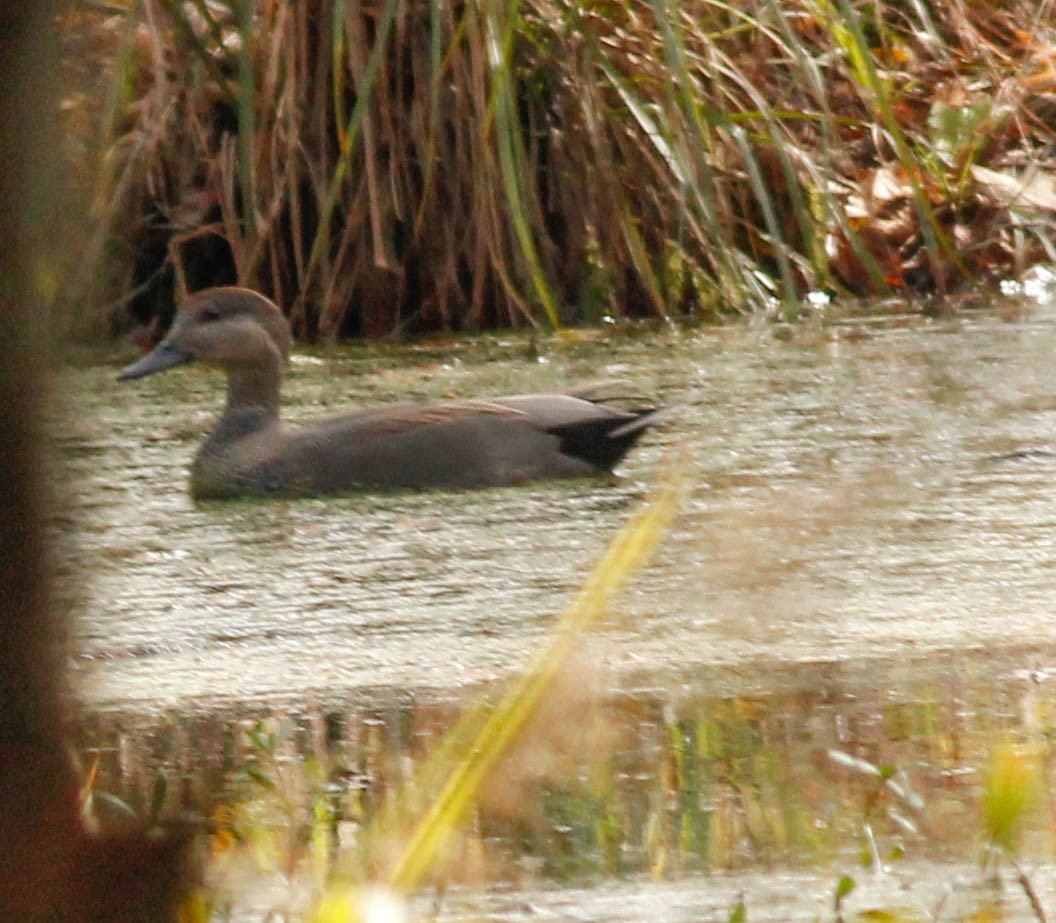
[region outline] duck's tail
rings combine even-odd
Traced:
[[[551,430],[561,438],[561,451],[565,454],[585,461],[600,471],[611,471],[636,443],[647,429],[657,423],[666,412],[663,407],[649,407],[625,411],[613,411],[612,416]]]

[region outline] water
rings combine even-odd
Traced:
[[[394,708],[411,724],[425,701],[448,702],[521,669],[636,504],[670,450],[687,450],[692,457],[683,512],[655,557],[588,644],[582,663],[606,696],[655,703],[655,759],[639,770],[646,782],[663,776],[670,730],[726,707],[773,714],[769,740],[802,734],[819,720],[830,730],[801,744],[807,767],[771,810],[814,785],[827,795],[833,772],[821,755],[833,747],[932,766],[928,796],[943,806],[944,773],[977,770],[1000,729],[1048,728],[1056,637],[1056,509],[1051,492],[1056,445],[1056,307],[1006,308],[946,320],[866,315],[792,330],[763,324],[639,333],[616,330],[534,343],[515,337],[302,355],[293,363],[285,391],[287,420],[391,400],[543,390],[594,378],[626,377],[673,408],[669,420],[628,457],[617,477],[470,493],[416,493],[305,501],[193,504],[185,490],[190,457],[220,406],[222,384],[216,374],[192,367],[132,383],[114,382],[117,362],[65,370],[60,383],[66,402],[59,446],[70,510],[60,523],[64,586],[78,598],[73,675],[77,693],[108,735],[192,715],[329,714]],[[816,915],[831,897],[836,865],[805,873],[795,862],[845,856],[836,846],[805,849],[806,835],[755,854],[707,848],[703,869],[733,868],[731,880],[681,878],[665,885],[605,883],[580,892],[546,890],[556,874],[496,874],[487,880],[528,882],[528,891],[451,898],[455,918],[724,919],[742,890],[758,902],[751,920]],[[932,832],[903,874],[918,886],[911,906],[929,909],[939,860],[953,881],[972,873],[959,824],[976,810],[979,777],[958,796],[946,836]],[[893,702],[924,716],[923,750],[905,753],[884,720]],[[897,876],[880,876],[879,899],[892,907],[908,886]],[[863,700],[883,727],[874,734],[850,730]],[[779,775],[796,749],[752,751]],[[971,747],[949,729],[961,720],[979,731]],[[640,843],[631,872],[645,872],[655,857]],[[857,801],[836,833],[862,829]],[[824,799],[812,802],[802,826],[826,812]],[[1041,838],[1036,859],[1051,861],[1051,843]],[[1051,891],[1052,866],[1044,866],[1038,888]],[[793,863],[782,871],[761,871],[759,862]],[[751,790],[761,781],[749,772],[738,783]],[[1006,905],[1005,919],[1033,918]],[[957,738],[958,759],[939,744]]]
[[[624,672],[650,674],[705,664],[734,665],[864,659],[1055,642],[1056,512],[1051,491],[1056,455],[995,459],[1000,453],[1056,447],[1056,315],[1041,309],[1025,317],[984,313],[950,321],[859,322],[782,340],[768,327],[737,327],[544,343],[540,362],[518,340],[452,344],[429,350],[344,353],[295,361],[286,390],[287,419],[384,400],[544,389],[593,377],[627,377],[674,408],[670,420],[627,459],[618,478],[469,493],[427,493],[270,503],[193,504],[184,490],[189,461],[222,396],[217,374],[192,368],[134,383],[114,383],[112,366],[68,370],[61,384],[70,406],[61,445],[80,534],[67,566],[81,584],[76,680],[91,704],[148,709],[232,701],[342,697],[380,686],[459,687],[504,675],[523,661],[642,495],[667,449],[683,445],[694,457],[685,512],[649,569],[623,599],[603,640],[606,658]]]

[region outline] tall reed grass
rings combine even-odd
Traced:
[[[114,327],[167,315],[175,295],[211,284],[236,282],[267,291],[289,310],[297,333],[307,337],[589,322],[604,315],[703,316],[764,309],[795,316],[806,291],[953,295],[1053,256],[1054,44],[1052,2],[880,4],[858,0],[591,0],[574,4],[559,0],[383,0],[375,4],[329,0],[131,0],[80,4],[64,21],[71,84],[65,114],[77,173],[95,201],[72,294]]]

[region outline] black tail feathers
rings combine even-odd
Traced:
[[[655,407],[617,413],[610,417],[552,430],[561,440],[561,450],[564,454],[581,459],[601,471],[610,471],[630,450],[648,428],[656,423],[663,414],[663,408]]]

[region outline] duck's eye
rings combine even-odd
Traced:
[[[220,319],[221,313],[219,309],[214,307],[206,307],[199,314],[199,321],[204,323],[216,321]]]

